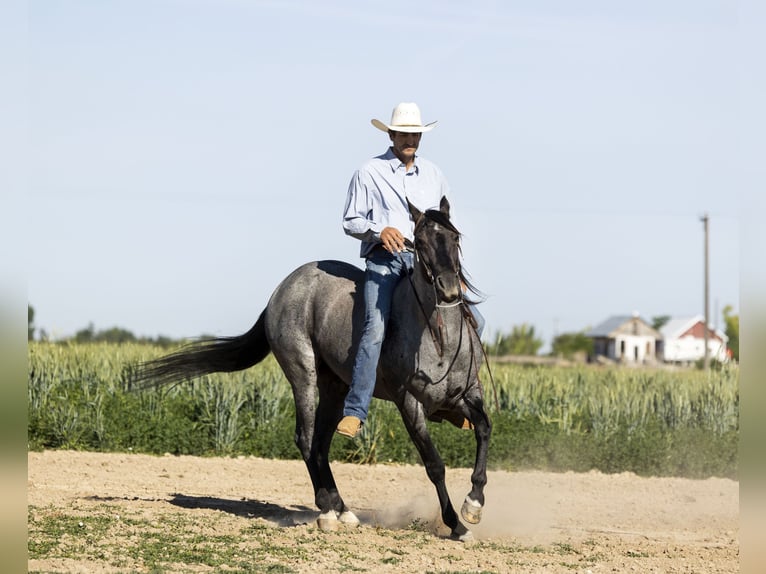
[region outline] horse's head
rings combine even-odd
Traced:
[[[438,303],[445,304],[453,303],[460,299],[462,292],[461,286],[460,251],[460,233],[451,222],[449,216],[449,202],[444,196],[441,200],[439,210],[420,211],[409,203],[410,212],[415,223],[414,234],[414,245],[417,262],[427,281],[433,285]]]

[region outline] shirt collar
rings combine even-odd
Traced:
[[[394,154],[393,150],[390,146],[387,151],[384,155],[384,159],[388,162],[391,168],[392,172],[396,172],[400,168],[404,168],[405,166],[398,157]],[[414,160],[413,167],[414,172],[419,173],[419,167],[418,156],[416,155]]]

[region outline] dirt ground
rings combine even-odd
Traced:
[[[159,532],[180,520],[203,538],[227,535],[241,550],[240,555],[253,562],[248,568],[173,561],[160,565],[155,556],[151,571],[172,572],[391,572],[473,573],[482,572],[666,572],[706,573],[739,571],[739,482],[726,479],[641,478],[631,474],[512,472],[490,472],[483,521],[471,529],[476,539],[468,544],[450,540],[438,517],[437,496],[422,467],[393,465],[363,466],[335,463],[333,468],[341,493],[363,524],[328,533],[317,530],[312,488],[303,462],[251,458],[209,458],[52,451],[28,453],[29,542],[41,548],[46,516],[101,516],[108,522],[133,517],[131,529],[105,528],[91,546],[100,548],[97,554],[86,549],[66,556],[53,549],[29,559],[30,572],[101,572],[150,571],[148,559],[129,552],[143,527]],[[448,488],[457,511],[470,488],[470,469],[448,469]],[[122,548],[126,557],[118,560]]]

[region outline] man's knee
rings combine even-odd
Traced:
[[[383,316],[379,313],[372,313],[366,317],[364,328],[363,339],[370,343],[377,344],[382,343],[385,335],[385,321]]]

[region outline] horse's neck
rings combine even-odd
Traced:
[[[423,279],[416,270],[413,275],[400,282],[396,294],[395,306],[400,308],[402,312],[397,314],[402,323],[406,323],[409,329],[420,330],[428,328],[428,319],[435,314],[436,305],[435,294],[432,286]]]
[[[447,397],[455,397],[461,394],[475,372],[476,361],[471,355],[475,349],[470,328],[464,319],[462,305],[440,308],[435,306],[435,295],[430,285],[417,285],[418,293],[417,298],[412,285],[402,282],[397,292],[394,311],[391,316],[394,326],[387,336],[385,358],[392,385],[401,385],[419,401],[423,404],[427,413],[435,412],[445,401]]]
[[[441,322],[443,332],[457,334],[457,329],[462,328],[462,310],[459,306],[439,308],[436,304],[436,295],[432,285],[428,283],[416,270],[411,279],[406,279],[400,283],[396,295],[395,307],[399,310],[392,317],[396,322],[400,330],[410,335],[422,336],[421,344],[433,348],[434,344],[432,340],[433,336],[441,337],[438,331]],[[442,344],[448,344],[456,337],[448,337]]]

